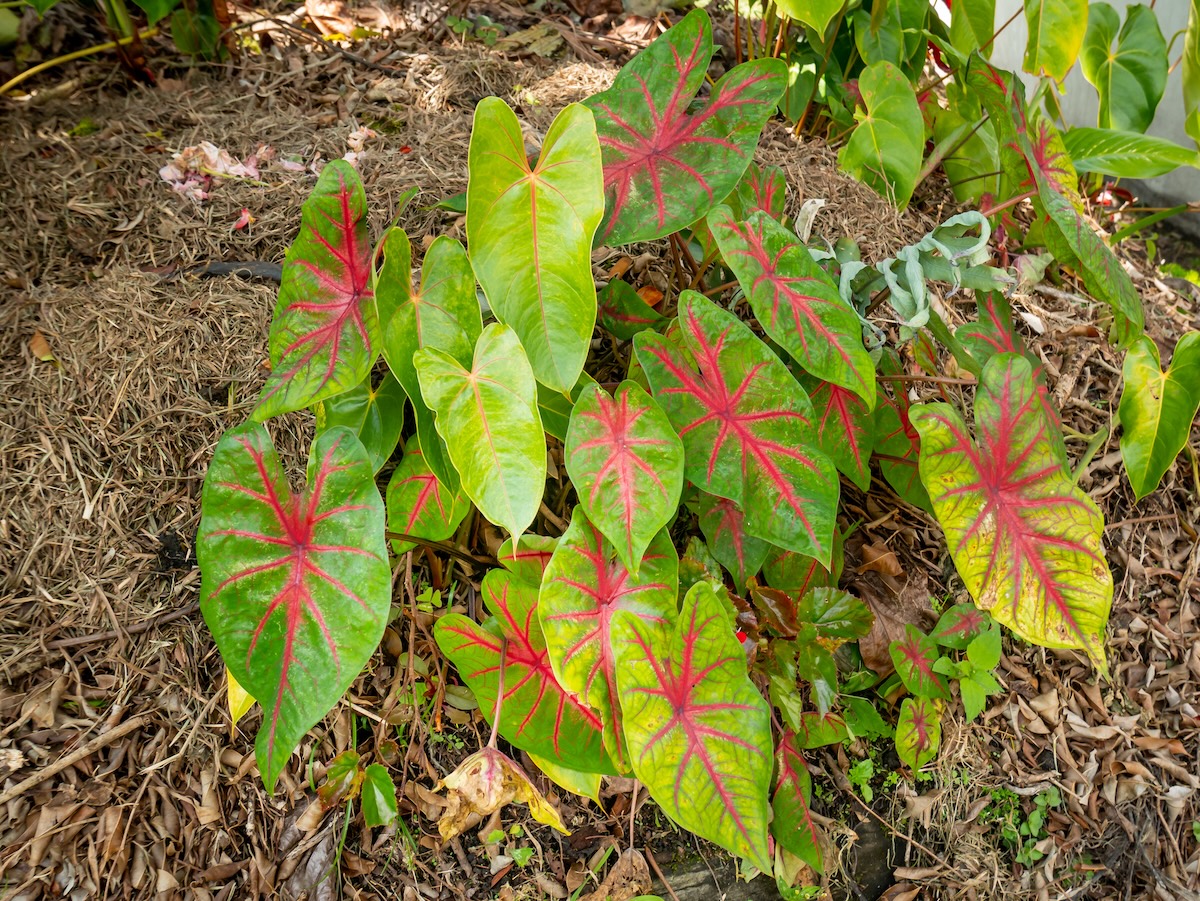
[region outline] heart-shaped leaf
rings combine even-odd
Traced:
[[[855,110],[856,127],[839,154],[839,163],[844,170],[865,183],[903,209],[911,197],[920,171],[924,147],[924,121],[912,85],[907,77],[890,62],[880,61],[863,70],[858,82],[863,108]]]
[[[811,27],[818,37],[823,37],[828,24],[846,5],[845,0],[778,0],[776,5],[781,15],[800,22]]]
[[[624,380],[613,397],[595,384],[583,390],[572,411],[565,444],[565,465],[587,517],[613,545],[625,566],[636,574],[643,553],[653,537],[674,518],[683,486],[684,453],[682,444],[660,406],[635,383]]]
[[[786,177],[779,167],[760,168],[756,163],[750,163],[734,190],[723,200],[721,205],[731,211],[733,221],[742,222],[756,212],[761,211],[780,223],[784,217],[786,198]],[[709,227],[708,217],[704,217],[691,225],[691,238],[699,244],[705,258],[716,258],[721,252]]]
[[[680,230],[703,215],[731,192],[751,160],[761,131],[786,87],[786,67],[780,59],[760,59],[731,68],[712,88],[710,99],[699,110],[692,110],[692,102],[706,78],[713,48],[711,23],[706,11],[695,9],[622,68],[610,89],[585,101],[594,112],[603,155],[606,213],[596,241],[617,245],[656,239]]]
[[[819,637],[827,643],[851,641],[861,638],[869,632],[874,622],[874,615],[865,603],[847,592],[831,586],[817,586],[808,591],[797,604],[796,615],[798,620],[813,625]]]
[[[920,473],[960,575],[976,603],[1025,639],[1050,647],[1083,648],[1102,672],[1106,672],[1103,639],[1114,587],[1102,548],[1103,519],[1096,505],[1076,486],[1056,456],[1048,435],[1048,424],[1037,398],[1029,362],[1012,354],[998,354],[986,365],[975,402],[978,445],[956,412],[947,404],[925,404],[912,408],[910,416],[921,437]]]
[[[436,426],[447,447],[455,470],[460,474],[462,490],[487,519],[508,529],[515,542],[531,523],[538,510],[545,487],[546,471],[545,439],[536,402],[536,385],[531,367],[513,330],[495,322],[485,328],[476,346],[470,371],[445,352],[423,347],[414,357],[423,397],[430,408],[436,412]]]
[[[901,761],[915,771],[919,769],[934,758],[940,745],[941,735],[941,717],[944,703],[940,700],[917,697],[903,699],[896,729],[895,742],[897,753]]]
[[[829,713],[825,714],[810,711],[802,714],[795,728],[797,742],[801,749],[811,749],[839,743],[846,740],[849,736],[845,720],[841,715]]]
[[[886,393],[881,393],[875,415],[876,444],[874,449],[882,472],[888,483],[900,498],[921,509],[932,512],[932,504],[920,478],[919,469],[920,437],[910,420],[910,406],[906,395],[901,391],[897,391],[894,398]]]
[[[874,406],[875,392],[874,366],[862,342],[862,329],[857,312],[840,295],[838,287],[794,235],[764,212],[753,213],[746,222],[735,221],[728,207],[720,207],[709,216],[708,223],[724,259],[737,278],[764,330],[806,370],[826,381],[849,388],[865,400],[869,409]]]
[[[375,762],[366,768],[361,789],[361,798],[365,824],[370,827],[380,827],[390,825],[398,819],[396,788],[391,776],[386,767]]]
[[[1123,370],[1124,380],[1118,414],[1123,430],[1120,446],[1128,477],[1138,499],[1152,492],[1187,442],[1193,421],[1200,406],[1200,332],[1192,331],[1179,338],[1169,367],[1164,373],[1161,369],[1158,349],[1154,341],[1144,336],[1133,343],[1125,359]]]
[[[538,382],[537,387],[537,399],[539,411],[546,434],[551,436],[565,443],[572,412],[576,401],[585,388],[596,384],[595,379],[585,371],[581,373],[576,385],[568,395],[555,391]]]
[[[833,464],[814,446],[811,402],[781,360],[741,321],[695,292],[684,292],[680,299],[679,322],[684,344],[699,368],[668,338],[644,331],[635,338],[635,349],[657,398],[685,446],[685,475],[705,491],[734,500],[745,513],[747,532],[777,545],[810,555],[826,565],[830,560],[839,485]]]
[[[768,871],[771,865],[768,843],[768,797],[773,770],[769,707],[747,675],[746,655],[734,633],[734,614],[707,582],[694,585],[685,596],[676,627],[666,643],[637,616],[619,612],[612,622],[619,654],[617,676],[626,740],[634,771],[663,811],[681,826]]]
[[[978,609],[973,603],[962,603],[948,608],[940,617],[930,637],[941,646],[964,651],[972,640],[980,634],[989,626],[991,619],[988,614]]]
[[[1087,27],[1089,12],[1089,0],[1024,0],[1024,10],[1028,33],[1023,65],[1025,71],[1035,76],[1047,75],[1060,83],[1074,64],[1082,46]]]
[[[355,433],[371,458],[373,467],[376,472],[389,460],[399,441],[404,422],[405,393],[397,380],[389,373],[373,388],[368,378],[349,391],[319,402],[315,407],[317,433],[336,427],[346,427]]]
[[[490,96],[477,105],[469,152],[467,235],[475,272],[496,318],[512,328],[525,348],[537,380],[552,389],[565,392],[573,388],[583,368],[596,319],[596,298],[590,256],[593,237],[604,211],[601,159],[592,112],[581,104],[570,104],[557,116],[546,134],[537,163],[530,167],[519,122],[504,100]]]
[[[560,539],[537,535],[527,535],[522,538],[519,548],[515,548],[511,538],[505,540],[496,554],[499,564],[519,578],[536,586],[540,585],[545,571]]]
[[[746,533],[743,512],[734,501],[702,491],[699,503],[699,524],[708,546],[716,560],[729,572],[739,593],[745,594],[747,580],[759,573],[772,546],[767,542]]]
[[[776,756],[778,774],[772,801],[773,815],[771,833],[778,843],[818,872],[823,872],[820,834],[809,809],[812,791],[811,777],[805,760],[797,744],[793,733],[787,732],[780,741]]]
[[[973,0],[975,1],[955,4],[951,6],[949,36],[951,44],[962,56],[966,56],[977,49],[986,56],[990,55],[995,31],[996,0]]]
[[[444,614],[435,625],[434,636],[441,650],[449,657],[478,700],[481,712],[491,723],[503,669],[503,701],[500,712],[499,733],[513,745],[567,767],[586,772],[614,772],[603,750],[600,718],[563,688],[554,674],[537,614],[538,588],[504,570],[489,570],[482,584],[484,603],[492,617],[481,626],[459,613]]]
[[[340,159],[325,166],[314,190],[303,205],[301,231],[286,253],[280,290],[269,337],[271,371],[253,414],[259,422],[284,412],[302,409],[317,401],[346,391],[362,382],[375,359],[379,325],[371,288],[371,247],[363,186],[354,168]]]
[[[1148,179],[1171,172],[1182,166],[1199,166],[1200,160],[1194,147],[1185,147],[1164,138],[1132,132],[1098,128],[1070,128],[1063,135],[1064,145],[1071,158],[1077,172],[1094,172],[1122,178]]]
[[[1185,114],[1185,131],[1200,146],[1200,0],[1191,0],[1187,26],[1185,34],[1181,68],[1182,79],[1183,107]]]
[[[601,291],[598,297],[598,315],[601,326],[620,340],[631,340],[640,331],[656,328],[666,319],[646,302],[631,285],[620,279],[612,279]]]
[[[560,540],[543,578],[539,600],[539,615],[553,668],[561,684],[601,715],[606,751],[623,772],[630,768],[624,743],[621,712],[617,699],[617,658],[612,622],[619,610],[637,617],[648,630],[665,635],[676,608],[678,559],[667,532],[659,532],[649,546],[636,576],[612,557],[612,547],[578,507],[574,508],[570,526]]]
[[[386,505],[389,531],[432,541],[440,541],[452,537],[470,508],[465,498],[446,489],[431,471],[415,437],[410,438],[400,465],[394,470],[386,491]],[[416,547],[416,542],[397,539],[392,541],[393,553],[402,554]]]
[[[265,427],[251,422],[227,432],[217,446],[205,480],[197,552],[202,575],[200,608],[226,663],[240,685],[262,704],[265,716],[256,741],[257,757],[267,790],[272,792],[278,776],[300,740],[340,699],[380,642],[391,598],[391,576],[384,537],[384,505],[374,483],[374,471],[365,450],[347,428],[328,429],[314,441],[308,465],[308,487],[304,494],[294,494]]]
[[[1114,129],[1142,133],[1149,127],[1165,89],[1168,72],[1168,48],[1152,7],[1136,4],[1128,6],[1123,26],[1116,10],[1108,2],[1089,3],[1087,27],[1080,55],[1080,67],[1084,76],[1097,90],[1099,96],[1098,127],[1105,129]]]
[[[893,663],[905,687],[916,697],[948,699],[949,691],[945,677],[935,671],[934,666],[939,656],[937,645],[931,637],[924,634],[912,624],[907,624],[904,638],[891,642],[890,652]]]
[[[838,470],[865,492],[869,489],[871,476],[869,463],[875,446],[875,418],[867,404],[860,396],[838,385],[823,380],[813,390],[810,396],[816,412],[816,424],[819,448],[833,461]]]

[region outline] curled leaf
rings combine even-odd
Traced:
[[[472,826],[472,814],[482,818],[511,803],[526,803],[534,819],[565,834],[570,834],[558,813],[532,783],[519,765],[496,749],[486,747],[467,758],[436,787],[449,789],[447,806],[437,825],[443,841],[448,841]]]

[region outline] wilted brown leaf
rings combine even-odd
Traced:
[[[583,897],[580,901],[628,901],[649,891],[651,884],[649,869],[644,856],[635,849],[628,849],[620,855],[613,867],[596,891]]]
[[[484,748],[469,757],[438,785],[449,789],[446,810],[437,824],[443,841],[448,841],[472,826],[472,816],[484,817],[510,803],[517,802],[527,804],[533,817],[538,821],[554,828],[565,834],[569,833],[557,812],[531,782],[520,766],[499,751],[492,748]]]
[[[883,543],[864,543],[861,549],[863,563],[856,569],[860,573],[872,571],[893,577],[899,577],[903,575],[904,571],[896,554]]]
[[[57,364],[57,360],[46,337],[40,331],[35,331],[29,342],[30,350],[39,361],[45,362],[49,362]]]
[[[932,618],[927,576],[922,572],[913,572],[897,597],[888,597],[865,580],[857,586],[863,599],[871,609],[875,616],[871,630],[858,644],[865,664],[881,676],[888,676],[894,669],[889,649],[891,642],[903,638],[906,625],[912,624],[925,629]]]

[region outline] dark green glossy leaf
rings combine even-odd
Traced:
[[[1089,5],[1087,27],[1080,57],[1080,66],[1085,78],[1097,89],[1099,100],[1097,124],[1100,128],[1143,133],[1150,125],[1165,89],[1168,72],[1167,44],[1160,29],[1156,14],[1151,7],[1137,4],[1127,6],[1125,21],[1122,25],[1118,12],[1106,2],[1094,2]]]

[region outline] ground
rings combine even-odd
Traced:
[[[480,573],[420,554],[402,561],[397,578],[397,620],[349,696],[302,747],[273,797],[265,794],[253,763],[254,712],[230,729],[223,666],[198,611],[194,544],[204,470],[220,432],[242,420],[262,381],[275,282],[232,275],[200,278],[194,268],[215,261],[281,261],[314,178],[307,164],[342,156],[356,127],[375,130],[359,161],[377,234],[390,222],[405,187],[421,188],[401,223],[414,239],[463,232],[462,217],[431,205],[463,189],[471,110],[480,96],[500,95],[516,108],[533,144],[560,107],[604,87],[640,33],[619,17],[572,32],[549,60],[415,28],[369,46],[370,60],[285,44],[226,68],[161,59],[157,86],[133,85],[107,61],[44,75],[33,98],[3,101],[1,277],[8,295],[0,311],[0,657],[0,883],[9,897],[312,898],[557,898],[628,840],[630,785],[611,784],[597,806],[552,791],[574,833],[562,839],[507,808],[501,826],[524,828],[489,850],[474,833],[438,848],[434,784],[487,737],[477,717],[439,702],[410,706],[412,681],[444,669],[415,596],[431,582],[476,581]],[[1135,504],[1111,433],[1079,481],[1106,513],[1106,545],[1118,584],[1108,640],[1112,681],[1100,681],[1080,655],[1008,643],[998,674],[1006,690],[973,726],[951,714],[938,764],[919,782],[901,780],[894,755],[860,743],[816,757],[817,805],[831,836],[831,889],[852,898],[1195,898],[1200,887],[1200,587],[1196,472],[1183,458],[1154,495]],[[769,125],[759,157],[788,171],[790,213],[807,198],[825,198],[815,234],[857,237],[867,257],[882,258],[958,210],[933,179],[904,214],[837,172],[834,152]],[[849,550],[846,585],[878,608],[895,608],[916,591],[957,591],[938,526],[881,488],[847,495],[846,515],[867,524]],[[1114,423],[1121,362],[1067,286],[1017,299],[1068,425],[1086,436]],[[398,742],[390,766],[401,790],[402,829],[370,830],[340,809],[314,818],[305,760],[320,769],[341,750],[389,739]],[[639,809],[633,832],[683,898],[739,897],[727,860],[672,828],[650,803]],[[224,182],[201,205],[172,192],[157,174],[175,150],[202,142],[262,160],[260,179]],[[1183,330],[1200,327],[1200,291],[1182,279],[1161,280],[1140,242],[1121,246],[1148,309],[1148,331],[1167,350]],[[274,426],[277,445],[295,467],[312,433],[309,419],[296,413]],[[867,539],[896,551],[900,572],[855,571]],[[631,254],[645,284],[670,265],[663,245],[645,245]],[[530,861],[491,873],[489,861],[520,846],[534,849]],[[539,528],[555,535],[564,510],[553,505]],[[1087,441],[1067,445],[1077,460]]]

